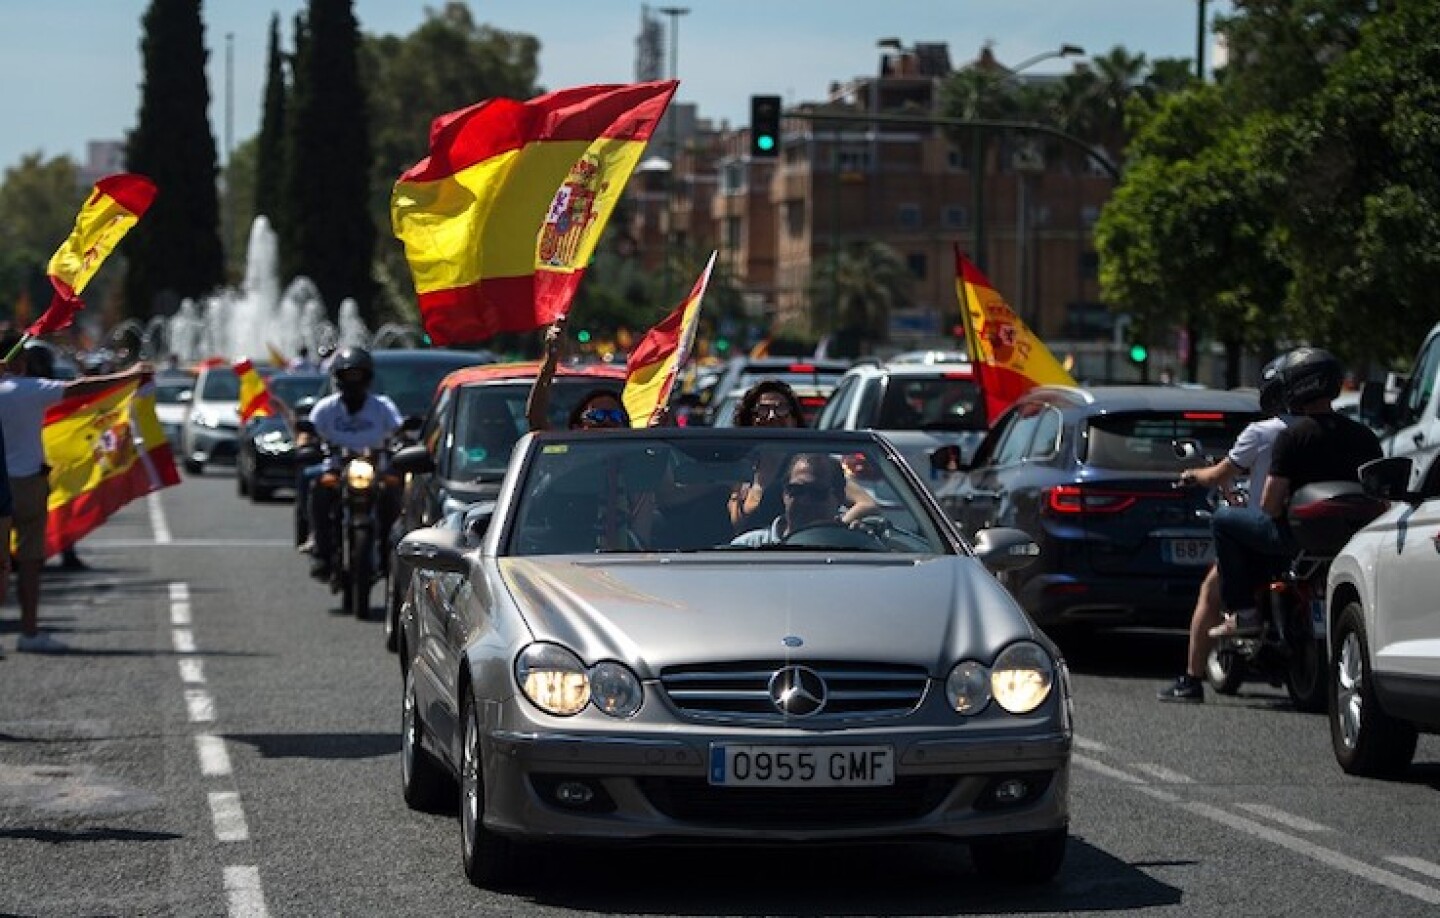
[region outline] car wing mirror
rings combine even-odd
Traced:
[[[464,574],[468,572],[468,564],[465,558],[464,533],[455,530],[436,527],[428,527],[415,530],[405,536],[397,545],[396,554],[399,559],[415,568],[440,573]]]
[[[418,444],[404,447],[396,452],[391,459],[391,466],[393,470],[405,474],[429,474],[434,472],[436,467],[432,456],[424,445]]]
[[[1034,562],[1040,555],[1040,546],[1023,530],[1007,527],[995,527],[979,530],[974,541],[974,551],[988,570],[994,573],[1006,572],[1021,569]]]
[[[1394,456],[1373,460],[1359,467],[1359,477],[1362,488],[1367,495],[1388,500],[1398,500],[1411,499],[1418,496],[1410,492],[1409,486],[1413,468],[1412,458],[1401,456]]]
[[[968,471],[969,467],[963,462],[961,450],[959,446],[951,444],[938,447],[930,455],[930,461],[931,467],[934,471],[946,473]]]
[[[466,544],[470,546],[478,545],[486,532],[494,516],[496,505],[495,500],[482,500],[472,504],[465,510],[461,529]]]
[[[1362,420],[1368,424],[1378,427],[1387,426],[1391,418],[1387,417],[1385,398],[1385,385],[1381,382],[1372,380],[1364,382],[1361,388],[1359,404],[1359,414]]]

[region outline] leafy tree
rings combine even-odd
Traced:
[[[372,304],[373,284],[371,266],[376,230],[370,206],[370,151],[368,105],[359,79],[359,34],[351,0],[309,0],[303,35],[298,39],[293,91],[288,112],[284,158],[285,228],[286,244],[282,249],[284,275],[304,274],[314,281],[328,307],[334,310],[344,297],[354,298],[367,325],[376,325]]]
[[[45,160],[40,152],[24,155],[19,164],[6,170],[0,186],[0,315],[7,315],[23,293],[27,294],[37,317],[51,299],[45,272],[49,259],[59,244],[66,239],[73,227],[76,213],[86,198],[87,189],[80,189],[76,166],[67,156]]]
[[[284,53],[280,46],[278,15],[272,15],[267,58],[267,76],[260,132],[256,141],[254,174],[253,213],[269,216],[273,222],[280,213],[279,199],[284,173],[284,144],[286,121],[287,84]]]
[[[205,72],[206,54],[199,0],[152,0],[144,16],[141,46],[144,73],[138,124],[127,141],[127,170],[148,176],[158,186],[157,198],[127,240],[126,312],[140,318],[173,311],[180,298],[203,296],[218,287],[225,276],[219,230],[216,145],[208,120],[209,91]]]
[[[813,314],[828,316],[826,324],[836,335],[834,352],[846,356],[859,355],[863,344],[881,343],[888,339],[890,313],[909,304],[913,298],[913,278],[900,255],[890,246],[874,240],[855,240],[846,245],[832,257],[825,257],[815,263],[809,288]]]
[[[250,231],[256,214],[253,203],[257,197],[257,160],[260,137],[256,136],[242,142],[233,151],[224,171],[226,226],[225,250],[227,254],[227,268],[232,284],[240,280],[244,271]]]

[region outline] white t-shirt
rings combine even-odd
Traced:
[[[26,477],[39,474],[45,464],[42,435],[46,409],[63,399],[66,385],[63,381],[23,376],[6,375],[0,378],[0,425],[3,429],[7,468],[9,477]]]
[[[1289,417],[1277,416],[1253,422],[1243,429],[1227,455],[1228,460],[1247,474],[1250,484],[1251,503],[1257,505],[1270,467],[1274,444],[1278,436],[1289,424]]]
[[[350,412],[339,393],[334,393],[318,401],[311,410],[309,417],[320,437],[330,445],[344,449],[361,450],[383,447],[394,432],[399,429],[403,421],[394,403],[387,396],[370,394],[358,412]]]

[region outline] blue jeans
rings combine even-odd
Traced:
[[[314,483],[323,472],[325,467],[323,463],[317,463],[302,468],[297,474],[295,507],[296,521],[296,545],[304,543],[310,537],[310,492]]]
[[[1256,591],[1265,585],[1298,550],[1285,525],[1254,508],[1223,506],[1216,510],[1212,520],[1216,559],[1221,581],[1221,595],[1224,608],[1230,612],[1256,608]]]

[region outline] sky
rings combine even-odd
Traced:
[[[877,72],[881,38],[898,38],[902,43],[945,42],[957,67],[974,58],[988,41],[999,62],[1012,65],[1070,43],[1098,56],[1118,46],[1150,58],[1194,57],[1202,2],[1210,17],[1230,10],[1227,0],[764,0],[681,0],[689,13],[662,19],[668,41],[672,22],[678,27],[678,101],[696,103],[699,117],[743,127],[751,94],[780,94],[788,105],[824,99],[832,83]],[[142,78],[140,52],[141,20],[150,0],[0,0],[0,170],[14,167],[25,154],[68,155],[83,165],[88,140],[122,139],[137,119]],[[473,18],[495,28],[534,35],[541,41],[539,83],[545,88],[633,80],[642,4],[631,0],[470,0]],[[213,133],[223,163],[227,138],[236,145],[259,131],[270,15],[279,13],[287,49],[291,21],[307,4],[302,0],[202,0]],[[409,35],[442,0],[353,0],[361,31],[372,34]],[[1062,72],[1073,66],[1073,59],[1039,62],[1030,73]],[[680,8],[678,0],[658,0],[650,8]],[[1213,41],[1206,37],[1207,62],[1213,62]]]

